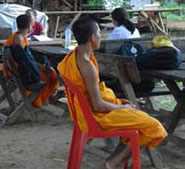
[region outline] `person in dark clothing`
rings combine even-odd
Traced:
[[[31,29],[31,19],[29,16],[25,15],[19,15],[16,20],[18,29],[18,31],[12,34],[6,41],[6,46],[10,47],[13,59],[14,59],[18,66],[18,71],[20,75],[20,78],[22,82],[26,89],[30,89],[32,90],[36,89],[38,90],[38,94],[36,98],[33,102],[32,105],[35,107],[41,107],[56,90],[58,83],[57,79],[57,75],[54,69],[51,68],[48,64],[44,65],[39,65],[36,61],[29,48],[29,42],[26,36],[30,33]]]

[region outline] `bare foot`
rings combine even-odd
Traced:
[[[119,165],[123,165],[123,163],[127,160],[130,155],[130,149],[128,145],[119,144],[116,149],[107,159],[105,163],[105,168],[108,169],[117,169]]]
[[[117,167],[110,162],[111,161],[106,161],[105,164],[105,168],[108,169],[115,169]]]

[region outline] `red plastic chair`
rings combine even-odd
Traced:
[[[68,107],[72,116],[74,124],[73,131],[72,139],[68,160],[68,164],[67,169],[80,169],[81,160],[83,155],[84,147],[88,140],[88,139],[97,138],[121,137],[128,139],[131,150],[132,156],[132,169],[140,169],[141,167],[140,156],[139,135],[137,130],[135,129],[124,129],[120,130],[106,131],[102,130],[100,126],[97,123],[92,114],[91,106],[90,105],[87,98],[86,97],[82,92],[80,88],[72,83],[71,81],[64,77],[63,77],[66,93],[68,100]],[[88,129],[88,131],[87,132],[81,131],[78,124],[77,119],[76,113],[74,105],[74,97],[77,97],[79,101],[80,106],[85,118]],[[126,162],[124,167],[127,168],[127,162]]]

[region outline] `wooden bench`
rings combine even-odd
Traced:
[[[58,107],[59,106],[48,104],[50,105],[45,105],[40,109],[39,109],[32,107],[32,102],[35,97],[37,93],[32,92],[31,95],[25,95],[26,90],[23,85],[21,81],[20,76],[16,69],[15,63],[11,63],[9,59],[12,57],[11,54],[10,50],[7,48],[4,50],[3,61],[0,77],[0,82],[2,90],[4,94],[0,98],[0,102],[4,101],[4,99],[7,99],[10,106],[9,114],[8,112],[6,116],[3,113],[2,119],[1,116],[0,115],[0,119],[4,122],[1,124],[11,124],[15,123],[20,116],[21,116],[25,109],[26,110],[33,121],[37,121],[37,112],[43,110],[55,116],[62,116],[63,112],[61,105]],[[17,105],[15,100],[12,97],[12,93],[17,89],[19,90],[19,94],[22,98],[19,104]],[[8,66],[9,70],[11,70],[12,76],[8,79],[4,76],[3,71],[3,64],[7,66]],[[13,89],[9,88],[13,84]]]

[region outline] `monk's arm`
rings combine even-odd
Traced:
[[[14,45],[21,45],[19,46],[23,47],[22,41],[22,37],[19,35],[15,35],[14,41]]]
[[[129,105],[119,105],[108,102],[103,100],[100,94],[99,87],[99,83],[97,79],[96,70],[95,66],[91,64],[88,62],[85,63],[87,64],[80,65],[80,70],[83,77],[85,81],[90,98],[92,106],[94,111],[101,112],[108,112],[116,109],[120,109],[129,107]]]

